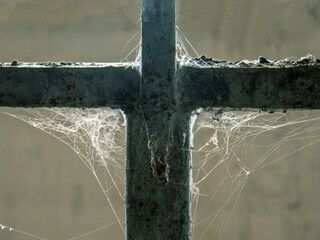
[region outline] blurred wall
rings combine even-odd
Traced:
[[[320,1],[316,0],[270,0],[266,1],[260,0],[207,0],[187,1],[179,0],[178,5],[179,12],[178,23],[183,32],[193,45],[197,51],[201,54],[221,59],[237,60],[242,59],[255,59],[259,56],[264,56],[270,59],[283,59],[289,57],[300,57],[310,53],[318,57],[320,54],[320,50],[317,46],[320,38],[320,34],[317,30],[320,25]]]
[[[49,239],[67,239],[73,236],[88,232],[106,224],[112,225],[83,239],[123,239],[123,234],[114,217],[111,210],[93,177],[80,160],[68,147],[48,135],[21,122],[0,114],[0,219],[0,224],[7,225]],[[139,0],[0,0],[0,62],[9,62],[15,59],[22,61],[119,61],[134,48],[139,41],[138,35],[129,41],[139,30]],[[177,19],[180,29],[200,54],[221,59],[257,59],[260,55],[274,60],[289,57],[300,57],[310,53],[320,58],[320,51],[318,45],[320,38],[320,0],[193,0],[177,0]],[[306,153],[267,169],[249,179],[233,214],[223,239],[247,240],[320,239],[320,196],[319,185],[320,179],[319,146],[315,146]],[[35,239],[15,232],[10,232],[0,229],[0,239],[10,240]],[[203,239],[217,239],[217,230],[209,229]],[[122,202],[116,201],[116,209],[123,207]],[[134,60],[134,54],[128,58]],[[199,228],[200,233],[206,229]],[[190,53],[195,55],[189,46]]]

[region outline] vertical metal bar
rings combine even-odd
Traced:
[[[164,183],[156,177],[151,165],[151,160],[152,154],[148,146],[149,139],[145,130],[145,120],[139,112],[126,113],[127,120],[126,163],[126,238],[129,240],[137,239],[142,240],[161,240],[165,239],[180,240],[186,240],[190,239],[190,163],[191,156],[190,145],[190,114],[187,112],[176,113],[171,122],[170,126],[168,142],[168,154],[165,161],[168,165],[168,181]],[[161,173],[163,165],[159,165],[157,170]]]
[[[140,99],[135,109],[129,109],[125,110],[127,121],[126,164],[126,236],[128,240],[137,239],[141,240],[146,239],[162,239],[186,240],[190,238],[190,161],[189,130],[190,112],[179,111],[179,92],[177,80],[175,76],[176,67],[175,14],[175,0],[141,0],[142,30],[142,56],[141,69],[142,75],[140,89]]]
[[[148,78],[151,72],[152,75],[159,74],[167,74],[167,70],[173,71],[176,66],[176,52],[175,19],[175,0],[141,0],[141,13],[142,35],[142,74],[143,78]]]

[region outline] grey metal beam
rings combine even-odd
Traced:
[[[139,91],[139,86],[140,76],[138,71],[129,65],[115,66],[107,66],[91,64],[76,64],[65,67],[60,67],[46,66],[42,64],[33,64],[32,67],[28,66],[8,66],[0,67],[0,106],[17,107],[103,107],[122,108],[133,103],[137,98]]]
[[[126,159],[126,239],[133,240],[133,239],[146,240],[152,239],[157,240],[169,239],[186,240],[190,239],[190,197],[189,193],[190,189],[190,166],[191,150],[189,146],[190,142],[189,122],[190,114],[187,112],[179,112],[174,115],[172,119],[165,143],[154,141],[150,144],[150,139],[145,128],[145,118],[138,112],[126,113],[127,122]],[[152,160],[151,144],[167,144],[168,148],[168,154],[160,159],[163,163]],[[163,181],[162,177],[167,178],[167,182]]]
[[[176,37],[175,32],[176,28],[175,9],[175,0],[141,0],[141,13],[142,35],[142,66],[141,64],[142,72],[142,76],[144,79],[167,73],[169,69],[172,75],[176,65]]]
[[[211,107],[248,108],[271,109],[320,109],[320,64],[297,66],[291,65],[288,67],[243,67],[239,68],[229,67],[207,67],[203,68],[189,67],[183,67],[178,70],[179,85],[181,89],[181,96],[182,106],[187,109],[191,109]]]
[[[176,65],[175,18],[175,0],[141,0],[141,6],[142,40],[141,89],[136,110],[132,111],[124,110],[127,117],[126,194],[126,235],[128,240],[170,239],[185,240],[190,239],[190,165],[189,128],[190,112],[179,110],[180,106],[178,97],[177,80],[175,76]]]
[[[141,5],[142,42],[142,51],[141,70],[142,74],[141,95],[141,103],[147,108],[162,108],[167,109],[171,106],[174,95],[174,86],[176,63],[175,18],[175,0],[142,0]]]

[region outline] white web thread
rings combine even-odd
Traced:
[[[141,55],[141,39],[140,34],[141,36],[141,31],[139,31],[131,37],[126,44],[121,54],[120,62],[130,63],[130,62],[132,63],[127,66],[129,67],[133,67],[138,68],[140,67]],[[136,43],[134,48],[130,51],[124,56],[125,52],[130,43],[137,39],[138,36],[139,38],[139,39],[138,43]],[[134,58],[134,62],[129,60],[133,58]]]
[[[1,231],[2,230],[7,230],[19,233],[23,235],[31,237],[35,239],[46,240],[48,239],[32,234],[31,234],[27,232],[14,228],[10,227],[0,224]],[[78,235],[74,237],[66,239],[68,240],[74,240],[83,238],[109,227],[117,223],[118,222],[115,222],[108,224],[98,228],[86,233],[79,235]]]
[[[46,239],[32,234],[16,229],[0,224],[1,231],[2,230],[9,230],[10,232],[13,231],[21,234],[27,236],[31,237],[35,239],[46,240]]]

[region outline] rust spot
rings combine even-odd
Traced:
[[[11,66],[18,66],[19,64],[20,63],[16,60],[13,60],[11,64]]]
[[[162,184],[166,184],[167,183],[169,179],[168,174],[168,166],[166,162],[165,163],[165,159],[157,154],[156,153],[153,157],[152,155],[151,166],[154,175]]]
[[[55,106],[57,105],[57,103],[55,98],[52,98],[49,100],[49,104]]]
[[[68,83],[66,86],[67,90],[75,89],[75,87],[76,87],[74,83]]]

